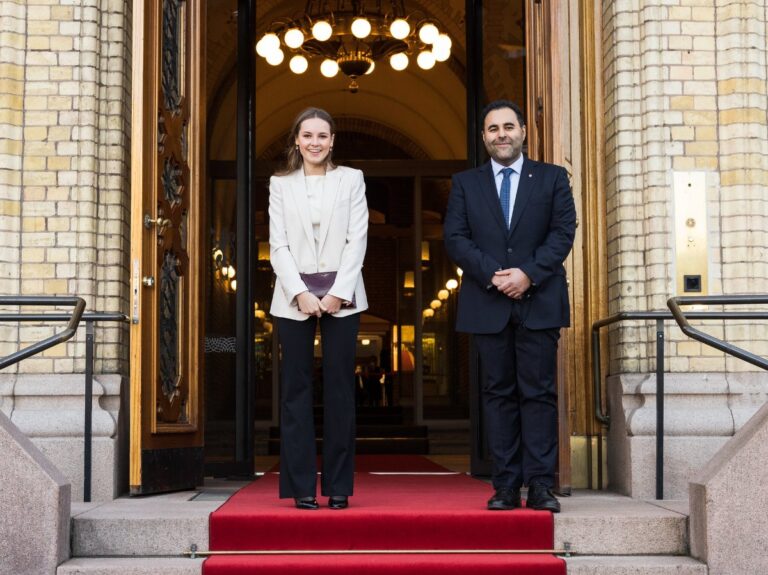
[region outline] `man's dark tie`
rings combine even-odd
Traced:
[[[505,224],[509,229],[510,217],[509,219],[511,209],[510,202],[510,188],[511,190],[510,176],[514,169],[506,167],[501,170],[503,175],[500,191],[500,200],[504,218]]]

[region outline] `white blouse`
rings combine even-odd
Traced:
[[[322,199],[325,180],[325,175],[309,175],[305,176],[306,190],[309,203],[310,216],[310,220],[312,224],[316,247],[319,247]]]

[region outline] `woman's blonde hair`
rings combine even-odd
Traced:
[[[314,107],[309,107],[298,114],[294,121],[289,135],[285,154],[286,158],[285,166],[277,175],[284,175],[293,172],[303,166],[303,158],[295,142],[303,122],[308,119],[318,118],[327,122],[332,136],[336,133],[336,129],[334,120],[328,112],[322,109]],[[325,161],[327,171],[336,167],[332,160],[332,156],[333,148],[331,147]]]

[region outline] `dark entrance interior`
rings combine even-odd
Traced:
[[[308,104],[330,110],[338,126],[334,157],[339,163],[360,168],[365,172],[370,219],[369,243],[363,272],[371,306],[362,317],[357,359],[365,381],[358,407],[360,453],[469,453],[472,436],[469,427],[475,373],[469,339],[453,330],[456,294],[462,274],[446,258],[442,241],[442,222],[453,173],[484,160],[477,121],[482,102],[499,97],[513,98],[526,108],[525,2],[449,2],[439,8],[427,2],[406,3],[408,7],[433,17],[451,37],[455,46],[448,62],[427,72],[414,67],[401,74],[382,61],[370,78],[361,79],[359,92],[351,93],[344,78],[330,80],[310,71],[300,77],[255,55],[252,47],[278,13],[303,9],[304,2],[262,3],[244,0],[217,0],[209,6],[209,53],[208,231],[205,318],[205,451],[207,474],[251,473],[255,457],[276,452],[279,445],[277,346],[269,310],[273,282],[268,250],[268,180],[281,159],[292,117]]]

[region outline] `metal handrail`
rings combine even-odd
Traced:
[[[127,316],[121,313],[83,312],[85,305],[84,299],[77,297],[47,296],[20,296],[16,297],[0,296],[0,305],[64,305],[69,302],[76,301],[75,310],[72,315],[59,313],[30,314],[20,313],[0,313],[0,321],[33,322],[69,321],[67,329],[63,332],[1,359],[0,368],[6,367],[69,339],[75,334],[81,320],[86,323],[86,344],[84,406],[84,464],[83,497],[85,503],[91,501],[92,466],[92,410],[93,388],[94,326],[95,322],[107,321],[128,322]]]
[[[0,305],[24,305],[31,306],[66,305],[74,307],[72,314],[57,314],[57,321],[68,321],[68,325],[64,330],[30,346],[17,351],[0,359],[0,370],[13,365],[33,355],[37,354],[72,338],[78,327],[85,308],[85,300],[76,296],[0,296]],[[8,319],[15,321],[9,317],[17,317],[24,314],[8,314]],[[0,321],[7,319],[5,314],[0,313]]]
[[[656,311],[622,312],[594,322],[592,326],[593,387],[594,393],[596,418],[605,425],[610,425],[610,415],[603,412],[602,400],[601,357],[601,350],[599,332],[601,328],[627,320],[671,320],[675,318],[671,311],[660,310]],[[768,312],[710,312],[696,311],[686,313],[686,318],[699,320],[710,319],[720,320],[729,319],[768,319]]]
[[[593,392],[595,404],[595,418],[604,425],[610,426],[610,414],[603,412],[602,401],[603,396],[601,366],[600,329],[618,322],[630,320],[655,320],[657,349],[656,366],[656,423],[657,427],[656,440],[656,499],[663,499],[664,416],[664,365],[665,361],[664,344],[665,339],[664,322],[673,319],[678,320],[673,311],[658,310],[656,311],[624,312],[594,322],[592,326],[592,342]],[[746,319],[768,319],[768,312],[691,311],[680,315],[687,327],[683,332],[701,341],[712,340],[716,341],[726,348],[718,347],[727,353],[737,350],[742,354],[757,357],[736,347],[711,337],[690,327],[685,319],[707,320]],[[768,303],[768,295],[759,301],[745,301],[746,296],[703,296],[696,298],[671,298],[669,302],[685,300],[684,304],[691,303],[690,299],[696,299],[698,303],[719,304],[726,303],[721,298],[732,299],[731,303]],[[600,444],[597,453],[598,485],[602,489],[602,447]]]
[[[683,296],[673,297],[668,300],[668,306],[683,333],[694,339],[763,369],[768,371],[768,360],[732,344],[705,333],[691,326],[688,321],[688,317],[693,318],[693,312],[683,312],[681,305],[725,305],[768,304],[768,295],[738,295],[736,296]],[[768,317],[768,314],[762,317]]]

